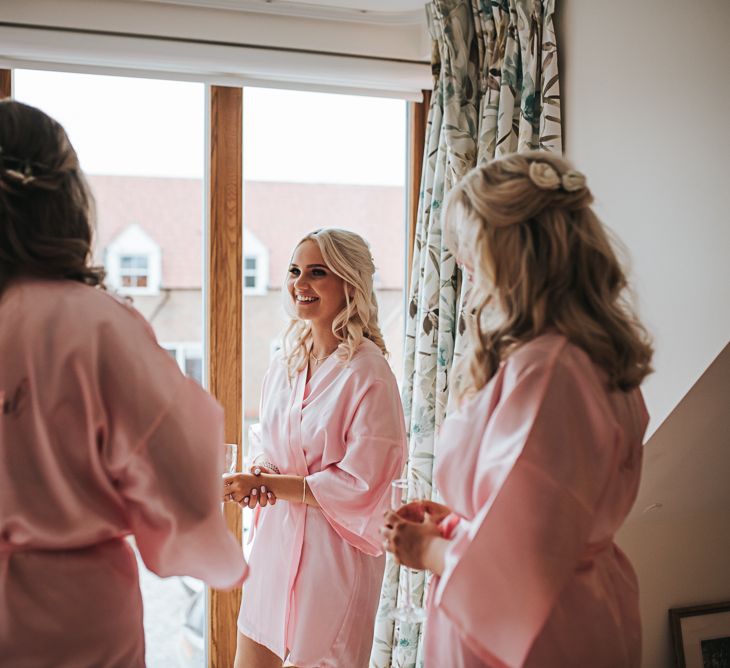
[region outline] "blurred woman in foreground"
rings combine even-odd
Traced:
[[[145,666],[141,599],[135,555],[125,537],[133,534],[146,567],[161,576],[190,574],[219,589],[240,585],[247,571],[240,546],[226,528],[220,506],[223,440],[221,407],[198,385],[184,376],[157,342],[149,326],[135,310],[103,291],[103,272],[90,264],[92,229],[90,196],[76,155],[62,127],[39,110],[7,99],[0,102],[0,459],[0,663],[15,668],[132,668]]]

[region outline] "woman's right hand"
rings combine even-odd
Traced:
[[[416,500],[402,506],[395,512],[398,516],[408,521],[420,523],[424,522],[426,513],[430,516],[431,520],[438,524],[453,511],[448,506],[429,500]]]
[[[251,495],[244,497],[240,503],[241,507],[248,507],[252,509],[259,505],[262,507],[269,505],[275,505],[277,500],[275,494],[264,485],[253,489]],[[250,467],[250,473],[256,476],[263,474],[261,473],[274,475],[279,474],[279,470],[254,462]]]

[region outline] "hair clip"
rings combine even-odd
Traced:
[[[35,178],[29,165],[27,165],[23,173],[16,170],[10,169],[6,169],[5,172],[7,175],[18,181],[23,185],[33,182]]]
[[[21,159],[5,154],[1,145],[0,148],[0,170],[13,179],[20,182],[22,186],[35,181],[35,176],[29,159]],[[11,168],[5,166],[5,162],[15,163],[18,169]]]
[[[528,173],[530,180],[539,188],[543,190],[554,190],[561,189],[566,192],[575,192],[582,189],[586,186],[586,178],[581,172],[571,169],[560,175],[554,167],[546,162],[538,161],[530,162]]]
[[[561,176],[561,184],[563,189],[567,192],[575,192],[582,189],[586,186],[586,177],[580,172],[576,170],[568,170]]]
[[[558,173],[553,166],[546,162],[538,161],[534,161],[529,164],[528,175],[531,181],[539,188],[545,190],[553,190],[558,189],[561,185],[561,179]]]

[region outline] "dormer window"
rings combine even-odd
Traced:
[[[244,258],[244,270],[243,274],[244,286],[245,289],[254,290],[257,288],[257,258],[254,256],[248,256]]]
[[[243,284],[244,294],[249,295],[266,295],[268,289],[269,275],[269,253],[267,249],[257,237],[244,226],[244,234],[243,243],[244,249],[243,278]]]
[[[120,287],[125,288],[147,288],[149,284],[149,259],[147,255],[124,255],[119,258]]]
[[[161,286],[161,249],[152,237],[138,225],[132,224],[123,230],[106,248],[105,262],[109,284],[121,294],[154,296],[158,294]]]

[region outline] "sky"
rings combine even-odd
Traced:
[[[205,86],[197,83],[25,70],[14,70],[14,98],[44,110],[64,126],[86,173],[203,178],[205,163]],[[256,88],[245,88],[244,93],[244,179],[250,180],[387,185],[403,185],[405,178],[406,130],[406,104],[398,100]]]

